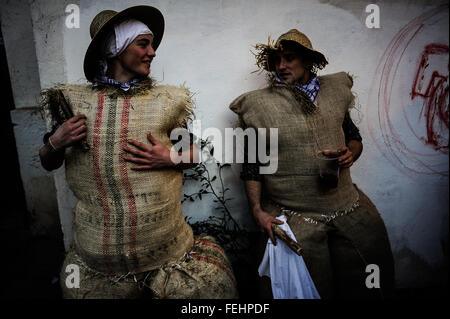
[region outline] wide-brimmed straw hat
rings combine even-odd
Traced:
[[[158,47],[162,39],[164,31],[164,18],[161,12],[154,7],[141,5],[128,8],[122,11],[118,12],[111,10],[104,10],[97,14],[91,22],[90,29],[91,42],[86,52],[84,60],[84,72],[87,79],[92,82],[99,70],[99,61],[102,57],[100,48],[106,36],[112,30],[114,25],[128,19],[135,19],[140,21],[147,25],[154,35],[152,46],[155,51]]]
[[[322,69],[328,62],[325,57],[322,53],[313,49],[312,44],[308,37],[303,33],[296,29],[292,29],[287,32],[283,34],[273,43],[269,36],[268,44],[257,44],[255,47],[259,52],[255,55],[257,59],[257,65],[261,68],[267,71],[274,71],[273,61],[270,60],[273,54],[282,50],[283,50],[283,43],[289,42],[293,43],[297,46],[303,50],[304,54],[309,55],[311,61],[315,69]]]

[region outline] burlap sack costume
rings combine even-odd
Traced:
[[[385,227],[375,207],[370,201],[352,182],[349,168],[340,169],[338,186],[334,188],[326,187],[320,182],[317,154],[324,149],[335,150],[346,144],[342,124],[345,114],[352,105],[354,97],[351,92],[352,79],[344,72],[319,77],[320,85],[316,108],[304,92],[299,91],[294,94],[286,86],[275,84],[264,89],[245,93],[231,103],[230,108],[238,115],[243,128],[278,128],[279,155],[277,172],[271,175],[264,175],[262,201],[262,209],[275,217],[285,213],[288,217],[288,222],[297,240],[304,249],[304,260],[322,298],[339,297],[363,297],[368,294],[379,294],[379,290],[369,290],[365,285],[365,266],[374,262],[380,267],[383,287],[389,289],[393,282],[393,266],[392,255]],[[304,113],[304,109],[315,109],[311,114]],[[371,227],[369,231],[364,227]]]
[[[192,105],[189,91],[185,88],[169,86],[154,86],[147,79],[126,92],[112,87],[94,88],[90,85],[62,85],[46,91],[45,106],[50,122],[58,107],[55,103],[56,91],[61,92],[75,114],[86,114],[87,142],[90,149],[86,152],[77,147],[66,148],[65,158],[67,182],[78,200],[74,212],[74,239],[73,248],[68,254],[60,276],[64,296],[68,298],[128,298],[146,295],[162,298],[233,298],[237,296],[235,279],[229,262],[221,248],[210,238],[198,239],[195,243],[191,228],[185,221],[181,212],[182,172],[174,169],[159,169],[144,171],[134,171],[129,168],[133,165],[123,160],[124,150],[128,139],[149,143],[146,138],[148,131],[168,147],[172,146],[168,136],[171,130],[182,125],[192,113]],[[65,284],[65,266],[71,263],[79,265],[82,270],[81,287],[77,289],[68,289]]]

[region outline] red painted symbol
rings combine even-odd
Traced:
[[[411,98],[413,100],[417,97],[422,97],[424,100],[421,115],[426,118],[426,124],[427,134],[425,143],[431,145],[437,150],[444,153],[448,154],[448,137],[446,140],[446,132],[449,128],[449,122],[448,97],[449,93],[448,78],[448,68],[447,75],[440,74],[441,70],[436,70],[430,69],[429,57],[433,55],[444,55],[449,53],[449,49],[448,45],[434,44],[427,45],[422,55],[418,70],[412,87]],[[427,85],[425,81],[427,71],[432,73]]]
[[[373,80],[367,106],[367,124],[370,136],[381,154],[397,169],[408,176],[425,175],[431,175],[448,176],[448,146],[449,122],[448,99],[449,95],[448,82],[449,67],[448,58],[449,50],[448,43],[443,44],[442,30],[448,29],[448,3],[427,12],[412,20],[399,31],[390,42],[379,62]]]

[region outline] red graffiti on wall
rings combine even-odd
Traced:
[[[373,109],[368,106],[367,123],[370,135],[381,154],[402,172],[410,176],[419,174],[448,176],[448,157],[441,156],[448,153],[448,132],[449,124],[448,101],[448,58],[444,66],[436,57],[448,57],[448,44],[428,43],[422,51],[417,52],[417,43],[423,43],[418,40],[420,34],[427,34],[426,30],[444,22],[448,28],[448,19],[444,15],[448,10],[448,3],[429,11],[412,20],[399,31],[390,42],[378,64],[372,84],[370,97],[375,98],[378,107]],[[407,84],[407,79],[411,73],[411,64],[413,60],[418,61],[411,84]],[[420,99],[423,99],[421,111],[416,108],[420,106]],[[405,83],[409,88],[406,92],[404,88]],[[379,89],[375,94],[374,89]]]
[[[449,53],[449,46],[441,44],[430,44],[426,46],[421,58],[419,66],[413,85],[411,95],[412,100],[417,97],[422,97],[424,100],[421,115],[425,116],[426,120],[427,136],[425,143],[433,146],[437,150],[444,153],[448,153],[448,140],[446,140],[442,131],[449,129],[449,121],[448,98],[449,91],[448,80],[448,75],[440,74],[438,70],[433,70],[428,85],[424,86],[425,73],[429,68],[429,55],[440,55]]]

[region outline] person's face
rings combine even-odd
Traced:
[[[132,75],[138,77],[145,77],[149,75],[150,71],[150,65],[152,61],[156,54],[152,46],[153,36],[149,34],[144,35],[139,35],[125,50],[118,58],[123,69]]]
[[[307,71],[299,55],[295,50],[286,48],[275,56],[275,66],[276,72],[279,78],[284,82],[288,84],[293,84],[297,82],[302,82],[303,77],[304,78]]]

